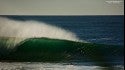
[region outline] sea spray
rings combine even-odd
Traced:
[[[75,34],[67,30],[65,30],[61,28],[51,25],[41,22],[33,21],[21,21],[13,20],[6,18],[0,17],[0,38],[1,38],[0,40],[4,40],[5,44],[6,42],[7,48],[11,48],[10,47],[12,48],[17,44],[22,41],[28,38],[36,38],[40,37],[38,38],[44,37],[58,39],[62,39],[74,41],[80,41]]]

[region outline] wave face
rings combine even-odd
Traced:
[[[101,65],[105,65],[101,62],[105,62],[104,63],[119,61],[118,62],[123,60],[124,52],[123,47],[121,46],[108,45],[100,44],[87,43],[71,41],[67,40],[54,39],[46,38],[30,38],[28,39],[27,39],[21,42],[13,49],[12,50],[14,51],[12,51],[7,55],[3,58],[0,60],[17,61],[44,61],[42,62],[47,61],[81,61],[85,62],[89,61],[87,62],[93,61],[97,62],[97,64]]]
[[[41,37],[53,38],[58,39],[63,39],[75,41],[79,41],[79,40],[74,33],[71,32],[55,26],[47,24],[42,22],[32,21],[18,21],[5,18],[0,17],[0,39],[2,36],[2,40],[5,39],[4,41],[6,41],[8,45],[9,48],[13,48],[12,47],[11,45],[15,46],[15,45],[24,40],[28,38]]]

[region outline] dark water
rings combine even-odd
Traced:
[[[33,20],[45,22],[49,24],[50,24],[61,27],[68,30],[72,31],[72,32],[76,33],[76,34],[80,39],[85,40],[89,42],[96,43],[104,44],[119,45],[124,45],[124,16],[3,16],[6,17],[17,20],[24,20],[22,21],[29,20]]]

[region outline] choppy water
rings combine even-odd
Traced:
[[[0,70],[110,70],[106,67],[94,66],[95,65],[89,66],[85,66],[84,64],[72,63],[74,64],[64,63],[48,63],[34,62],[30,63],[32,62],[11,62],[13,63],[5,62],[0,62]],[[122,65],[117,65],[110,68],[113,68],[115,70],[124,70],[124,66]]]

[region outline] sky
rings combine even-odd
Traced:
[[[0,15],[124,15],[124,0],[0,0]]]

